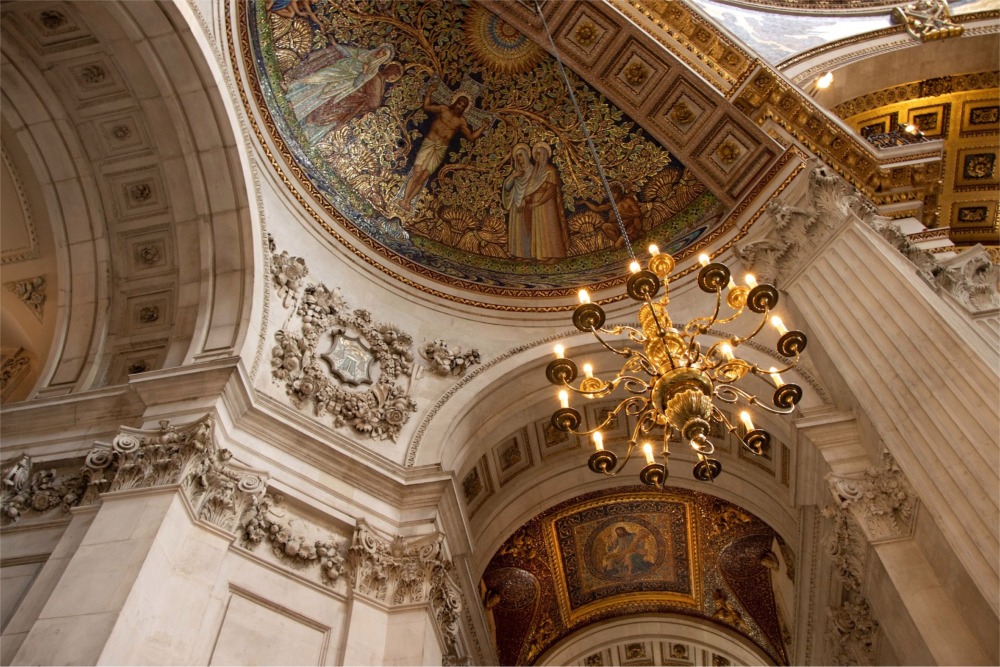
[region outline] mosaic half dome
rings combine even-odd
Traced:
[[[584,285],[607,285],[624,279],[628,243],[641,248],[653,240],[665,251],[678,253],[719,224],[724,210],[717,198],[670,153],[606,98],[568,70],[566,76],[584,114],[622,222],[616,220],[556,60],[511,25],[479,5],[454,2],[249,2],[239,5],[246,34],[244,49],[266,125],[292,173],[312,198],[305,202],[363,244],[399,266],[433,282],[484,294],[517,297],[561,297]]]

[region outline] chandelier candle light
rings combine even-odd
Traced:
[[[596,377],[590,363],[583,365],[584,376],[576,387],[577,365],[565,356],[564,345],[555,345],[556,358],[545,369],[548,380],[559,387],[560,406],[550,420],[557,429],[577,435],[592,435],[596,449],[588,461],[591,471],[617,476],[639,445],[647,461],[640,473],[640,481],[651,486],[665,487],[670,442],[688,442],[697,455],[694,478],[712,482],[722,470],[708,435],[719,424],[738,437],[745,448],[761,457],[770,444],[770,434],[755,426],[748,410],[739,413],[739,422],[734,426],[714,402],[743,403],[777,414],[790,414],[803,395],[800,386],[784,383],[779,375],[796,367],[807,340],[803,332],[788,330],[778,316],[770,318],[779,335],[777,351],[790,362],[783,368],[763,369],[736,356],[736,349],[762,332],[779,297],[775,286],[757,283],[753,275],[747,275],[742,286],[734,283],[728,267],[700,254],[699,288],[715,296],[714,312],[676,328],[668,313],[670,275],[676,263],[673,257],[651,244],[646,269],[636,258],[587,126],[560,59],[540,5],[536,0],[538,13],[627,250],[632,259],[626,289],[631,298],[643,304],[638,311],[639,328],[621,325],[605,327],[605,313],[584,288],[579,291],[579,302],[571,318],[578,331],[592,333],[604,348],[625,360],[612,380]],[[620,387],[627,394],[594,429],[581,431],[581,413],[568,404],[571,393],[590,399],[604,398]],[[733,322],[747,310],[762,316],[749,335],[716,342],[704,351],[698,339],[714,326]],[[601,431],[621,413],[637,417],[623,461],[605,445]],[[748,376],[759,376],[775,384],[771,407],[760,402],[755,395],[734,385]],[[625,337],[630,342],[613,346],[601,336]],[[657,463],[652,440],[661,440],[662,463]],[[735,313],[720,318],[724,289],[726,303]]]

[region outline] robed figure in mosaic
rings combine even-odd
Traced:
[[[504,182],[501,196],[503,208],[508,211],[508,253],[512,258],[531,258],[531,233],[530,222],[527,216],[525,203],[528,184],[532,174],[530,146],[519,142],[512,150],[512,158],[513,170]]]
[[[382,66],[392,58],[394,50],[391,44],[384,44],[369,50],[337,44],[310,55],[305,61],[288,72],[289,85],[287,95],[297,118],[302,122],[311,141],[319,141],[329,128],[325,111],[366,86],[378,75]]]
[[[569,245],[568,231],[563,203],[561,178],[555,166],[551,164],[551,148],[546,142],[538,142],[532,149],[534,164],[527,186],[527,195],[525,201],[525,209],[530,231],[530,248],[532,257],[546,262],[566,258]]]

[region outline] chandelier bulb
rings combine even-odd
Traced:
[[[632,261],[629,266],[630,272],[634,274],[639,272],[641,269],[641,264],[637,261]]]
[[[711,260],[708,254],[703,253],[698,256],[699,263],[702,267],[707,266]]]
[[[758,286],[758,283],[754,275],[748,273],[745,277],[745,281],[746,285],[752,289]]]
[[[780,317],[776,315],[772,317],[771,321],[774,327],[775,327],[779,334],[783,336],[788,333],[788,330],[783,323]]]
[[[598,431],[593,434],[593,440],[597,451],[604,451],[603,441],[603,437],[602,432]]]
[[[646,460],[647,464],[653,464],[655,461],[651,443],[647,442],[642,445],[642,449],[644,453]]]
[[[589,364],[584,364],[583,368],[586,378],[593,378],[593,365]]]
[[[723,343],[720,348],[721,353],[726,359],[731,361],[734,357],[733,353],[733,349],[729,343]]]
[[[564,359],[565,348],[562,344],[558,344],[554,346],[554,351],[558,359]]]
[[[742,411],[739,416],[744,426],[748,432],[754,430],[754,425],[751,418],[749,411]]]
[[[772,366],[769,370],[769,374],[776,387],[780,387],[784,384],[781,377],[776,368]]]
[[[586,289],[582,289],[578,291],[579,300],[580,304],[587,304],[591,303],[591,300],[589,294]]]
[[[560,402],[561,408],[565,409],[569,407],[569,400],[568,393],[564,390],[560,390],[558,395]]]
[[[650,244],[648,249],[651,256],[655,256],[659,254],[660,252],[658,246],[654,244]]]

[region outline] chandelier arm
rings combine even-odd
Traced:
[[[709,317],[698,317],[691,320],[685,327],[685,332],[693,336],[704,334],[718,321],[718,315],[721,308],[722,298],[722,293],[721,288],[715,290],[716,294],[716,302],[713,314]],[[708,322],[705,326],[698,323],[707,320]]]
[[[589,430],[579,431],[570,429],[568,432],[574,435],[581,436],[589,436],[607,426],[625,406],[635,402],[642,402],[647,400],[639,396],[634,396],[622,400],[615,409],[608,413],[603,421],[594,428]]]
[[[740,317],[744,313],[744,308],[741,308],[728,317],[717,319],[715,322],[716,325],[722,325],[730,323],[734,321]]]
[[[765,308],[760,321],[756,327],[748,336],[742,337],[734,337],[731,344],[734,347],[743,342],[751,340],[760,333],[767,321],[769,312],[769,309]]]
[[[621,379],[624,380],[624,387],[627,392],[639,395],[643,395],[650,390],[651,385],[642,379],[634,376],[622,376]]]
[[[735,404],[741,399],[746,400],[752,404],[756,399],[754,396],[739,388],[727,383],[721,383],[716,385],[713,392],[713,396],[726,403]]]
[[[754,405],[770,413],[780,415],[786,415],[791,414],[796,407],[793,405],[787,408],[774,408],[766,404],[759,401],[756,396],[750,396],[749,401],[749,405]]]
[[[608,344],[600,335],[598,332],[599,330],[591,327],[591,331],[599,342],[608,350],[620,356],[627,357],[627,358],[639,353],[635,349],[627,348],[617,349]]]
[[[786,367],[765,370],[756,364],[752,365],[751,372],[754,374],[761,377],[768,376],[775,373],[784,373],[793,370],[797,365],[799,361],[799,355],[797,355]]]

